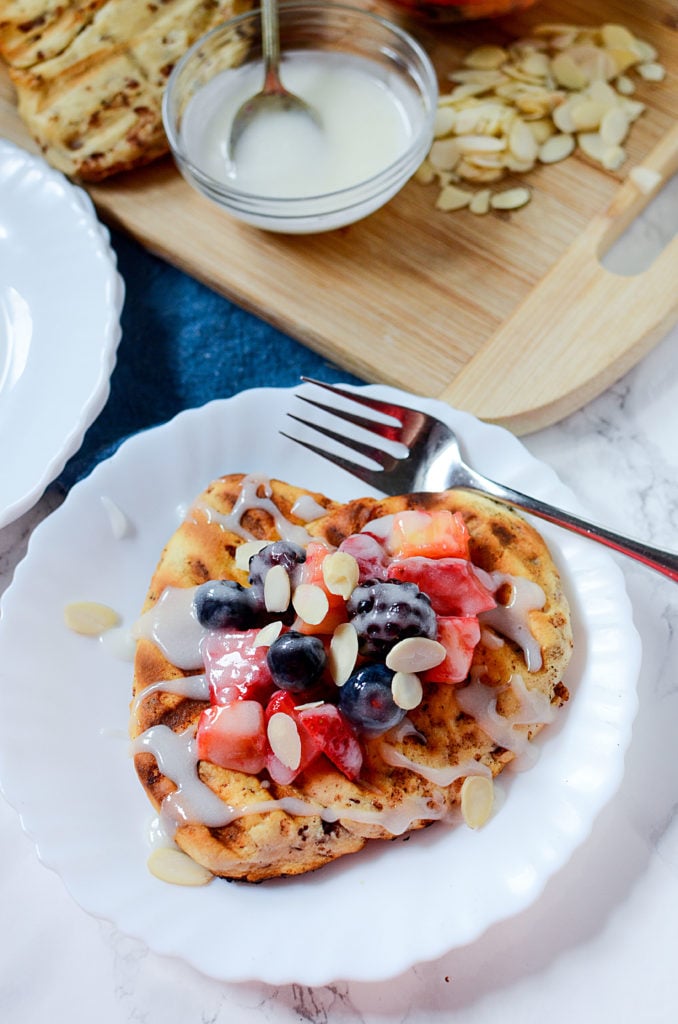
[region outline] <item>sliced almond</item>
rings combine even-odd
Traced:
[[[609,146],[604,149],[601,161],[602,165],[605,169],[613,171],[619,169],[625,161],[627,157],[626,151],[620,146]]]
[[[547,118],[539,119],[526,122],[538,145],[542,145],[549,137],[555,133],[555,128],[551,120]]]
[[[502,47],[491,45],[485,45],[475,48],[466,55],[464,63],[467,67],[479,70],[494,70],[500,67],[508,57],[507,52]]]
[[[248,572],[250,558],[264,547],[268,545],[269,541],[262,541],[256,540],[254,541],[248,541],[241,544],[236,548],[234,558],[236,568],[244,572]]]
[[[506,144],[504,140],[492,136],[478,135],[463,135],[456,138],[459,149],[462,154],[475,153],[483,153],[500,152],[506,148]]]
[[[454,127],[457,117],[456,111],[448,107],[443,106],[439,106],[436,112],[434,123],[434,137],[439,138],[444,137],[450,133]]]
[[[394,703],[403,710],[411,710],[419,706],[423,697],[423,688],[420,679],[415,673],[405,672],[396,672],[393,677],[391,684],[391,690]]]
[[[492,812],[494,800],[494,789],[492,779],[482,775],[466,776],[461,788],[461,811],[465,822],[471,829],[477,829],[483,826],[489,819]]]
[[[522,187],[518,187],[495,193],[491,199],[491,207],[498,210],[514,210],[520,208],[530,201],[531,195],[529,189]]]
[[[555,108],[552,114],[552,118],[555,125],[558,130],[564,133],[572,133],[577,129],[573,117],[573,108],[574,104],[571,100],[563,103]]]
[[[446,649],[440,642],[424,637],[409,637],[397,642],[387,655],[385,662],[387,667],[395,672],[412,673],[417,673],[425,671],[439,665],[446,658]]]
[[[347,600],[359,582],[359,567],[355,558],[347,552],[335,551],[326,556],[322,564],[323,579],[328,590],[331,594],[342,597]]]
[[[640,76],[645,80],[651,82],[659,82],[663,81],[666,75],[666,70],[661,64],[654,62],[647,62],[649,63],[640,64],[637,69]]]
[[[598,162],[602,162],[603,156],[606,146],[598,132],[590,133],[584,132],[577,135],[577,141],[579,146],[586,155]]]
[[[655,170],[641,166],[633,168],[629,173],[629,178],[643,194],[649,194],[657,188],[661,183],[663,179],[661,174]]]
[[[291,716],[283,712],[276,712],[270,718],[267,727],[267,735],[270,746],[273,753],[285,767],[295,771],[299,766],[301,761],[301,741],[297,725]]]
[[[627,115],[622,107],[615,107],[607,111],[602,119],[599,129],[601,137],[607,146],[619,146],[627,136],[629,127],[629,121]]]
[[[617,79],[615,84],[618,92],[625,96],[631,96],[635,91],[635,85],[632,79],[626,75],[622,74]]]
[[[601,28],[601,36],[604,46],[608,49],[633,49],[636,42],[635,36],[624,26],[617,24],[604,24]]]
[[[588,98],[582,98],[581,100],[573,103],[571,107],[571,118],[574,125],[574,130],[579,131],[590,131],[598,129],[602,119],[606,112],[606,107],[595,100]]]
[[[301,619],[309,625],[318,625],[325,617],[329,610],[329,602],[325,591],[320,587],[314,584],[300,584],[295,590],[292,599],[293,607]]]
[[[433,183],[436,178],[436,172],[428,160],[424,160],[415,173],[415,180],[421,184],[426,185]]]
[[[521,118],[516,118],[510,130],[508,141],[508,145],[511,152],[517,159],[528,162],[536,159],[538,150],[538,146],[533,133],[525,122]]]
[[[358,654],[358,636],[354,626],[350,623],[341,623],[335,630],[330,642],[328,661],[330,672],[336,685],[341,686],[349,679],[355,666]]]
[[[214,876],[208,869],[194,860],[182,851],[171,847],[156,847],[148,857],[147,864],[149,871],[160,880],[172,884],[184,886],[201,886],[210,882]]]
[[[270,646],[278,637],[281,633],[283,625],[282,621],[278,620],[269,623],[260,629],[255,637],[253,646],[256,647]]]
[[[469,205],[473,194],[470,192],[460,189],[453,185],[449,185],[441,190],[436,202],[436,207],[444,212],[458,210]]]
[[[484,215],[489,211],[490,207],[491,189],[481,189],[475,193],[469,205],[469,210],[476,215]]]
[[[436,140],[431,147],[428,159],[431,165],[438,170],[453,170],[460,159],[461,151],[456,139]]]
[[[568,157],[573,151],[575,147],[575,137],[569,134],[559,133],[547,139],[539,149],[539,159],[541,163],[548,164],[558,162]]]
[[[70,602],[64,609],[64,620],[67,627],[71,630],[83,636],[98,636],[120,624],[120,616],[110,607],[101,603],[89,601]]]
[[[568,52],[561,52],[555,56],[551,63],[551,69],[555,78],[558,83],[568,89],[577,90],[583,89],[589,83],[589,78],[583,71]]]
[[[291,585],[288,573],[283,565],[275,565],[268,569],[264,581],[264,603],[267,611],[273,613],[281,613],[286,611],[289,606],[291,597]]]

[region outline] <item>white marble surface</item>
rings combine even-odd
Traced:
[[[675,751],[678,740],[678,585],[620,557],[645,651],[639,685],[640,706],[621,790],[598,818],[590,837],[529,910],[494,927],[478,941],[383,984],[341,982],[322,988],[221,983],[202,976],[183,963],[159,957],[106,923],[91,918],[72,901],[59,878],[39,863],[30,840],[22,833],[15,812],[0,799],[0,1019],[5,1024],[43,1024],[51,1020],[104,1024],[212,1024],[364,1022],[371,1024],[495,1024],[541,1022],[552,1024],[673,1024],[678,1018],[678,776]],[[567,420],[524,439],[529,450],[556,469],[600,523],[678,550],[678,328],[614,387]],[[59,499],[48,493],[33,511],[0,532],[0,591],[5,589],[35,525],[53,510]],[[436,914],[436,907],[422,907],[422,927],[427,914]],[[646,239],[657,233],[650,217]]]

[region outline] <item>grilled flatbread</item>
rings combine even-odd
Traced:
[[[221,826],[180,820],[174,838],[185,852],[219,876],[252,881],[304,873],[362,848],[370,839],[384,839],[449,817],[458,808],[463,779],[480,773],[491,779],[517,756],[529,758],[533,737],[569,697],[562,678],[572,650],[570,615],[557,570],[542,537],[519,515],[491,500],[460,492],[356,500],[343,505],[277,481],[234,475],[217,480],[200,496],[162,554],[143,606],[148,619],[167,588],[191,588],[210,579],[232,579],[246,585],[248,576],[235,563],[235,549],[251,537],[276,541],[292,525],[334,547],[366,526],[401,511],[445,509],[461,513],[470,535],[471,560],[496,590],[500,613],[484,622],[468,678],[460,685],[424,681],[424,698],[397,728],[383,735],[361,737],[364,759],[359,777],[352,782],[323,755],[286,786],[273,781],[263,772],[254,776],[201,761],[195,766],[201,782],[235,811],[233,819]],[[194,674],[171,663],[155,641],[141,631],[136,655],[131,733],[136,745],[135,765],[142,785],[158,810],[178,785],[160,770],[157,748],[139,745],[161,724],[189,739],[206,701],[181,692],[183,682]],[[502,592],[513,589],[514,597],[523,586],[543,599],[525,602],[520,629],[505,627]]]
[[[171,70],[190,45],[212,27],[253,6],[251,0],[165,0],[161,3],[143,3],[131,0],[6,0],[0,11],[0,55],[7,62],[17,93],[19,112],[48,162],[70,176],[91,182],[148,163],[169,151],[161,116],[162,94]],[[234,34],[232,45],[232,62],[239,63],[246,51],[246,41]]]

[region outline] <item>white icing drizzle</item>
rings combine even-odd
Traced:
[[[309,494],[305,495],[301,495],[295,502],[291,510],[292,514],[305,522],[312,521],[327,514],[327,510],[322,506]]]
[[[483,684],[478,677],[473,678],[469,685],[458,689],[456,694],[460,709],[475,719],[479,726],[495,744],[513,752],[517,757],[512,766],[520,771],[533,763],[537,755],[537,749],[530,741],[526,732],[520,730],[517,726],[549,723],[555,718],[556,710],[547,697],[539,691],[531,691],[527,689],[521,676],[514,674],[507,685],[512,688],[520,703],[519,710],[509,717],[497,713],[497,698],[507,687],[494,687]]]
[[[157,692],[166,692],[192,699],[208,701],[210,696],[209,684],[206,675],[200,674],[168,680],[161,680],[151,684],[137,694],[131,705],[131,715],[136,715],[140,705],[147,697]]]
[[[195,740],[190,730],[182,733],[175,733],[167,726],[161,724],[153,726],[131,742],[131,754],[149,753],[154,756],[161,772],[176,785],[177,789],[164,799],[161,808],[161,817],[177,826],[190,822],[198,822],[210,827],[218,827],[228,824],[237,813],[236,809],[222,801],[213,791],[200,780],[197,770],[197,757]]]
[[[249,475],[243,479],[240,492],[230,513],[220,514],[205,504],[193,506],[205,514],[210,522],[216,522],[226,530],[240,536],[246,540],[256,539],[252,533],[242,526],[241,520],[247,511],[254,509],[260,509],[270,514],[281,539],[291,541],[305,546],[312,538],[304,527],[291,523],[283,514],[272,499],[272,490],[270,482],[264,475]],[[265,495],[259,496],[257,492],[262,487]]]
[[[156,724],[132,741],[131,754],[150,753],[155,757],[160,771],[178,787],[164,799],[161,808],[161,822],[172,834],[174,828],[190,822],[201,823],[208,827],[222,827],[241,817],[281,810],[293,815],[306,816],[317,815],[327,822],[334,822],[340,819],[381,826],[393,835],[402,835],[418,820],[439,820],[446,814],[444,805],[422,797],[411,797],[396,807],[386,807],[380,810],[356,808],[331,808],[292,797],[260,801],[239,809],[225,803],[198,777],[196,744],[191,732],[175,733],[167,726]]]
[[[196,588],[176,588],[168,587],[162,593],[155,605],[142,615],[133,627],[133,634],[136,639],[146,638],[154,642],[160,649],[171,664],[186,671],[201,669],[203,665],[200,644],[207,631],[197,620],[193,607],[193,601]]]
[[[487,766],[471,758],[458,764],[441,767],[428,766],[414,761],[390,744],[383,741],[379,745],[379,751],[385,762],[394,767],[401,767],[409,769],[433,784],[443,787],[448,787],[459,778],[471,775],[482,775],[491,778],[491,771]]]
[[[505,583],[511,587],[511,596],[508,604],[499,604],[494,608],[479,615],[480,625],[489,626],[518,645],[523,652],[528,672],[538,671],[543,665],[541,650],[530,629],[529,622],[529,611],[543,609],[546,599],[545,593],[538,584],[525,578],[498,572],[488,573],[476,570],[478,574],[494,594]]]

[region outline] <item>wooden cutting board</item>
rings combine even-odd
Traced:
[[[636,95],[648,108],[632,128],[626,147],[630,157],[618,173],[604,172],[580,156],[533,171],[528,177],[534,199],[520,211],[476,216],[467,211],[443,214],[433,208],[437,190],[411,182],[387,207],[351,228],[315,236],[279,236],[240,225],[185,184],[169,159],[89,189],[103,220],[126,230],[147,247],[357,375],[444,400],[521,434],[538,429],[577,409],[625,373],[678,319],[678,238],[674,238],[650,268],[633,278],[619,278],[601,267],[599,259],[649,201],[627,178],[630,169],[641,164],[669,178],[678,168],[678,6],[675,0],[545,0],[522,16],[446,29],[412,28],[430,52],[445,89],[445,75],[469,48],[481,42],[502,42],[527,33],[531,24],[554,21],[584,24],[621,23],[655,46],[668,73],[662,84],[638,82]],[[0,72],[0,133],[26,148],[36,150],[15,112],[13,89],[4,71]]]

